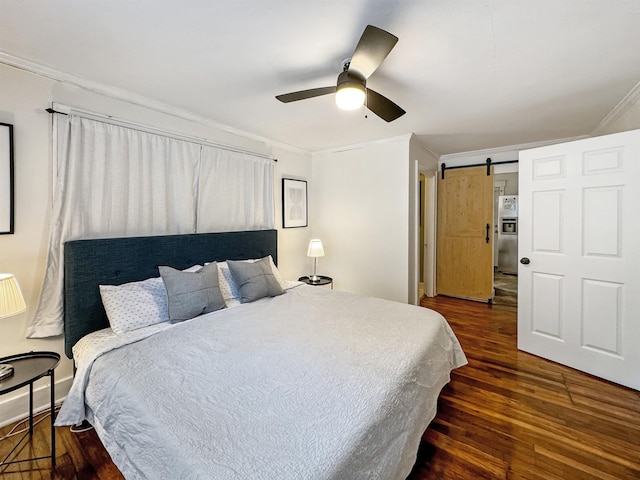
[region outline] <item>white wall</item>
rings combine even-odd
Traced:
[[[296,280],[301,276],[309,274],[307,267],[308,258],[306,255],[309,241],[311,237],[311,227],[282,229],[282,178],[291,178],[311,182],[311,155],[275,147],[273,152],[278,160],[275,167],[274,176],[275,185],[274,192],[276,199],[275,203],[276,207],[275,217],[278,230],[278,245],[279,255],[278,268],[284,279]],[[308,201],[309,209],[315,200],[308,191]],[[308,224],[311,225],[311,217]]]
[[[312,194],[311,218],[313,236],[322,239],[325,249],[325,256],[319,259],[318,273],[333,277],[337,289],[404,302],[409,300],[408,278],[409,238],[409,204],[410,194],[409,147],[410,135],[379,142],[374,142],[336,151],[315,152],[312,157],[312,181],[310,187]],[[307,269],[311,271],[313,262],[309,259]]]
[[[499,181],[505,182],[504,189],[504,195],[518,195],[518,173],[505,173],[503,174],[494,174],[494,184]]]
[[[0,122],[14,124],[15,166],[15,235],[0,235],[0,272],[14,273],[22,288],[28,308],[26,313],[3,320],[0,324],[0,356],[35,350],[48,350],[61,353],[62,359],[56,371],[56,396],[61,399],[67,392],[72,378],[72,364],[64,355],[63,338],[45,339],[25,339],[25,330],[35,311],[45,267],[51,206],[50,115],[44,111],[53,101],[139,123],[248,149],[257,153],[273,153],[278,159],[275,169],[275,180],[276,227],[281,227],[280,184],[281,175],[292,175],[306,179],[310,177],[311,165],[310,154],[234,133],[143,107],[0,64]],[[296,278],[305,271],[306,249],[309,228],[296,230],[279,230],[279,262],[285,278]],[[27,388],[0,397],[0,424],[5,424],[25,414],[28,408]],[[35,407],[46,405],[48,393],[48,378],[36,383]]]

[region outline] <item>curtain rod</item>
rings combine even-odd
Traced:
[[[511,160],[492,162],[491,158],[487,158],[486,163],[481,163],[465,165],[458,166],[446,167],[446,164],[444,163],[441,164],[441,179],[444,180],[445,176],[445,170],[449,170],[467,168],[482,166],[487,166],[487,177],[491,174],[491,165],[507,164],[518,163],[518,160]]]
[[[238,153],[242,153],[247,154],[261,158],[270,159],[277,163],[278,159],[266,154],[257,153],[252,151],[224,144],[213,142],[206,139],[177,133],[158,128],[126,121],[107,115],[82,110],[71,107],[68,107],[68,112],[55,110],[55,103],[53,106],[45,109],[45,111],[51,114],[55,114],[68,115],[72,112],[84,118],[92,119],[127,128],[148,133],[157,134],[180,140],[187,141]]]

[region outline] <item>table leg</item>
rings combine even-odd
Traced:
[[[32,381],[29,385],[29,435],[32,436],[33,434],[33,383]]]
[[[56,442],[54,420],[55,422],[55,388],[54,371],[53,368],[50,372],[50,396],[51,404],[50,408],[51,430],[51,451],[52,467],[55,467],[56,463]]]

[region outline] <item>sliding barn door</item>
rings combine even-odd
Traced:
[[[520,230],[519,234],[518,345],[520,349],[635,389],[640,388],[640,131],[598,137],[520,152],[519,172]]]
[[[488,176],[486,166],[445,170],[444,180],[440,175],[438,182],[438,216],[436,281],[437,293],[445,295],[487,302],[493,297],[493,228],[493,194],[494,193],[492,166]]]

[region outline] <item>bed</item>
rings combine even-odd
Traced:
[[[158,266],[167,265],[180,270],[217,261],[218,267],[236,261],[271,257],[272,270],[277,274],[277,234],[276,230],[71,241],[65,244],[65,351],[77,367],[74,383],[56,419],[57,426],[90,422],[126,479],[404,479],[412,471],[421,435],[435,415],[437,399],[452,370],[467,363],[463,351],[445,319],[433,310],[277,279],[285,292],[243,303],[224,297],[228,307],[178,323],[162,322],[117,333],[110,326],[100,295],[100,285],[130,285],[159,277]]]

